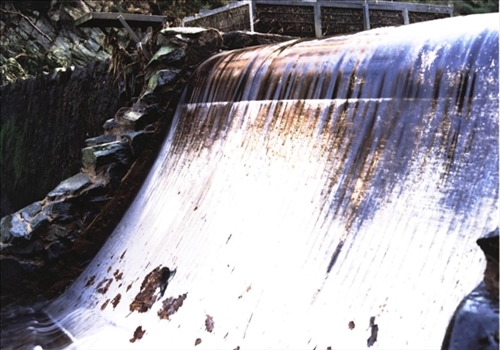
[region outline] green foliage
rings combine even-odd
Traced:
[[[454,3],[454,11],[456,15],[480,14],[483,13],[499,12],[499,4],[497,0],[461,0]]]

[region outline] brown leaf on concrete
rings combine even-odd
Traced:
[[[205,323],[206,330],[209,332],[212,332],[214,328],[214,322],[213,318],[209,315],[207,313]]]
[[[118,281],[122,279],[123,277],[123,273],[121,272],[117,269],[114,273],[115,280]]]
[[[98,285],[96,287],[96,291],[99,293],[104,294],[107,292],[112,281],[112,279],[108,278],[109,279],[104,279],[100,281]]]
[[[119,292],[113,299],[111,302],[113,306],[113,308],[117,308],[116,307],[120,301],[121,299],[121,295]]]
[[[163,301],[163,305],[162,307],[158,312],[158,316],[162,319],[169,319],[169,315],[170,316],[177,312],[180,307],[182,306],[184,301],[187,297],[187,293],[180,295],[176,298],[174,298],[170,297]]]
[[[107,306],[110,300],[108,298],[101,306],[101,311],[103,311]]]
[[[94,284],[96,276],[94,275],[90,277],[86,283],[84,287],[84,288],[87,287],[88,287]]]
[[[145,330],[142,329],[142,326],[138,326],[134,332],[133,338],[130,339],[130,342],[134,343],[137,340],[142,339],[143,335],[145,334]]]
[[[158,266],[145,277],[142,283],[140,291],[130,305],[130,311],[137,311],[141,313],[149,310],[155,302],[157,298],[155,294],[156,289],[160,286],[161,279],[160,272],[160,266]]]

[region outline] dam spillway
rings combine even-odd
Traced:
[[[343,37],[295,41],[224,53],[211,58],[199,67],[188,84],[168,136],[156,162],[135,201],[104,247],[76,282],[45,310],[72,339],[74,348],[164,348],[180,349],[205,348],[366,348],[372,316],[380,328],[374,347],[389,349],[439,347],[448,322],[458,302],[481,281],[485,258],[474,241],[498,226],[498,20],[495,14],[441,20],[395,28],[385,28]],[[164,293],[155,284],[139,308],[135,306],[155,272],[166,267],[177,272],[169,282],[161,281]],[[176,310],[163,320],[158,314],[167,299],[177,298]]]

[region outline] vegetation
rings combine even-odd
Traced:
[[[499,12],[499,4],[498,0],[398,0],[396,1],[406,2],[421,3],[439,5],[453,5],[454,11],[454,16],[474,14],[488,13],[493,12]]]

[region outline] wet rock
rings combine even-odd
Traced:
[[[10,254],[21,257],[22,256],[28,256],[34,253],[40,252],[44,250],[43,244],[39,241],[28,241],[24,240],[26,241],[20,242],[19,241],[15,244],[9,245],[2,249],[2,254]]]
[[[140,155],[152,138],[153,132],[143,131],[138,131],[122,135],[122,139],[126,140],[130,145],[132,152],[133,156],[136,157]]]
[[[47,197],[52,200],[58,197],[65,196],[69,196],[73,195],[78,191],[79,191],[92,183],[91,179],[86,175],[82,173],[79,173],[67,179],[62,181],[55,189],[48,193]]]
[[[148,81],[148,90],[153,91],[158,87],[158,88],[174,84],[178,81],[179,77],[179,69],[164,69],[156,72]]]
[[[129,164],[131,159],[131,152],[128,143],[125,141],[122,140],[108,143],[84,148],[82,151],[82,161],[85,167],[97,169],[97,168],[114,163],[125,164]]]
[[[7,215],[2,218],[0,222],[0,233],[1,243],[0,248],[3,249],[12,241],[14,237],[11,232],[12,226],[12,219],[13,215]]]
[[[498,290],[499,268],[499,228],[478,239],[477,243],[483,251],[486,257],[487,264],[484,275],[484,280],[468,295],[464,298],[455,311],[448,326],[441,348],[443,350],[476,349],[498,349],[499,345],[499,319]]]
[[[59,258],[59,257],[61,253],[64,248],[64,246],[60,241],[56,241],[52,243],[46,248],[46,251],[47,257],[49,261]]]
[[[59,239],[67,236],[70,232],[65,228],[61,226],[55,225],[51,225],[51,226],[47,233],[43,236],[44,241],[53,242],[59,240]]]
[[[494,300],[486,289],[484,281],[482,282],[461,302],[451,320],[446,333],[441,349],[446,350],[479,349],[498,349],[499,345],[498,328],[499,330],[499,309],[498,302]]]
[[[57,216],[68,214],[70,210],[72,205],[70,202],[64,200],[64,199],[58,201],[50,202],[43,207],[42,212],[45,216],[52,218],[59,217]]]
[[[1,244],[11,243],[15,238],[20,238],[29,239],[29,228],[27,222],[21,219],[20,215],[17,213],[11,214],[13,215],[8,215],[1,219],[0,228]]]
[[[120,135],[125,132],[134,130],[134,125],[132,124],[121,124],[117,122],[114,118],[113,118],[106,120],[106,121],[103,126],[105,133],[106,136],[111,135],[115,136],[115,140],[117,135]],[[128,109],[127,107],[123,107],[123,108]]]
[[[219,32],[214,29],[209,29],[189,27],[183,27],[179,28],[170,28],[162,30],[156,37],[156,44],[159,48],[154,55],[146,67],[150,71],[165,68],[167,65],[179,67],[184,61],[187,65],[195,65],[199,63],[215,53],[219,52],[222,46],[222,38]]]
[[[44,230],[44,228],[46,228],[50,221],[48,217],[44,214],[40,213],[37,215],[30,221],[31,231],[32,234],[38,233],[40,231]]]
[[[157,67],[161,64],[166,65],[172,64],[173,62],[177,62],[181,64],[186,55],[185,51],[179,48],[174,47],[170,46],[162,46],[153,56],[150,61],[146,67],[150,65]]]
[[[21,217],[26,221],[30,221],[42,210],[42,206],[40,201],[37,201],[27,206],[21,210],[20,211]]]
[[[112,189],[115,189],[119,187],[121,183],[122,178],[124,177],[128,170],[128,166],[121,164],[114,163],[105,167],[104,176],[108,182],[111,186]]]
[[[153,120],[152,114],[141,108],[140,109],[130,108],[122,108],[116,113],[115,118],[118,123],[122,124],[133,125],[135,130],[141,129],[140,125],[145,125],[150,123],[155,120]]]
[[[189,47],[187,51],[188,56],[185,63],[189,66],[197,65],[211,56],[217,53],[221,50],[222,46],[222,38],[220,32],[214,29],[207,29],[194,37],[191,41]]]
[[[477,240],[477,243],[483,251],[485,255],[486,259],[486,268],[484,273],[484,277],[485,287],[495,300],[499,300],[499,227],[497,229],[491,232],[484,237]]]
[[[87,147],[92,146],[113,142],[117,140],[117,139],[116,135],[112,134],[108,134],[110,135],[100,135],[96,137],[86,139],[85,141]]]
[[[167,45],[172,42],[179,44],[179,41],[185,42],[187,43],[191,41],[192,37],[201,33],[206,30],[205,28],[193,27],[175,27],[173,28],[168,28],[161,30],[159,34],[156,39],[156,46],[162,46]]]

